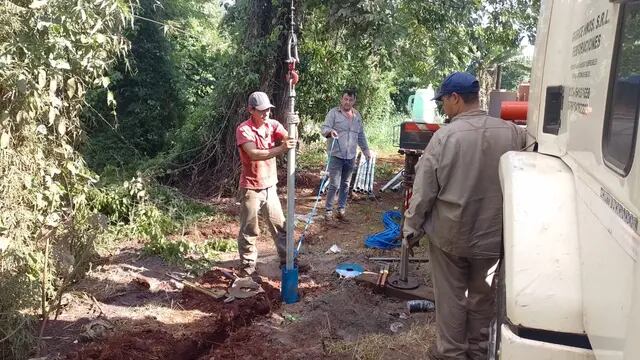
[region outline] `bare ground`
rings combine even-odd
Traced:
[[[433,314],[407,314],[405,302],[381,295],[351,279],[340,279],[335,272],[335,267],[342,262],[357,262],[370,271],[377,271],[380,265],[367,259],[373,256],[399,256],[399,250],[385,251],[364,248],[364,236],[383,230],[381,216],[384,211],[399,208],[402,202],[402,193],[385,193],[373,200],[364,198],[351,201],[348,209],[349,223],[326,224],[318,217],[308,230],[299,260],[310,265],[311,270],[300,277],[301,301],[287,306],[280,302],[280,272],[271,237],[260,237],[258,273],[262,276],[264,293],[248,298],[227,303],[193,290],[169,278],[165,273],[181,271],[155,257],[142,256],[140,243],[133,242],[124,244],[112,254],[105,255],[83,280],[63,300],[64,307],[55,319],[52,315],[45,329],[42,353],[49,359],[375,359],[422,359],[434,340]],[[234,238],[238,229],[236,222],[214,222],[198,223],[183,234],[196,243],[215,234]],[[306,172],[298,176],[297,214],[307,214],[312,207],[320,177],[317,172]],[[210,290],[224,290],[233,282],[221,271],[215,268],[192,281]],[[219,199],[215,204],[231,216],[238,216],[238,207],[234,199]],[[237,254],[228,254],[216,264],[219,268],[233,270],[237,265]],[[412,265],[411,272],[428,284],[428,264]],[[402,158],[397,156],[379,158],[379,162],[398,169],[402,167]],[[337,254],[325,254],[334,243],[343,250]],[[425,256],[424,249],[419,249],[417,256]],[[388,179],[379,179],[377,189]],[[298,233],[304,224],[297,224]]]

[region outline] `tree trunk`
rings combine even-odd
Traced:
[[[287,31],[281,32],[275,45],[271,44],[269,39],[275,28],[290,29],[290,3],[286,0],[282,0],[274,6],[273,0],[248,0],[247,25],[243,42],[238,48],[240,52],[254,54],[255,63],[248,65],[248,69],[260,69],[257,88],[248,89],[243,87],[234,88],[232,95],[222,100],[218,106],[223,112],[221,118],[212,119],[210,134],[199,154],[188,164],[182,168],[189,176],[185,188],[188,193],[199,195],[229,194],[237,188],[239,177],[239,157],[235,139],[235,129],[239,123],[247,118],[246,106],[247,96],[254,91],[262,91],[268,94],[276,108],[273,113],[273,118],[283,122],[287,106],[287,90],[284,79],[288,70],[284,62],[287,52]],[[271,52],[269,46],[275,47]]]
[[[477,71],[477,75],[480,85],[480,90],[479,95],[480,105],[482,109],[488,109],[489,101],[489,96],[491,92],[495,86],[495,70],[490,70],[484,67],[479,67]]]

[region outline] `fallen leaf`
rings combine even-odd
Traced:
[[[35,0],[37,1],[33,1],[29,6],[29,8],[34,9],[38,9],[43,7],[48,4],[48,0]]]
[[[0,137],[0,148],[4,149],[8,147],[10,142],[10,135],[7,133],[5,132],[4,131]]]

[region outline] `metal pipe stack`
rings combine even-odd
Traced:
[[[368,162],[364,156],[361,157],[360,162],[357,169],[357,173],[353,190],[358,193],[371,194],[373,193],[373,187],[375,175],[375,166],[376,154],[373,152],[371,152],[371,158]]]
[[[356,175],[355,182],[353,187],[353,191],[355,192],[359,192],[362,187],[364,177],[364,173],[366,170],[364,165],[366,162],[365,156],[361,156],[358,164],[356,170]]]
[[[366,193],[371,195],[372,193],[373,195],[373,188],[375,177],[374,178],[375,170],[375,162],[376,158],[374,153],[372,153],[372,155],[370,163],[370,174],[368,180],[368,184]]]
[[[401,169],[395,176],[380,189],[381,192],[384,192],[388,190],[396,191],[399,190],[400,186],[402,185],[404,169]]]
[[[376,153],[372,152],[370,161],[366,160],[365,156],[359,154],[356,160],[356,166],[351,183],[352,190],[358,193],[373,194],[373,186],[374,182]],[[329,182],[327,178],[320,190],[321,194],[325,194],[328,188]],[[329,175],[324,175],[323,178]]]
[[[403,179],[401,179],[395,184],[391,187],[391,190],[394,191],[398,191],[400,188],[404,183]]]

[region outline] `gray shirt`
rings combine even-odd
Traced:
[[[488,116],[485,111],[475,110],[460,114],[452,119],[451,123],[436,132],[416,165],[416,175],[413,187],[413,194],[406,212],[403,231],[405,236],[411,234],[415,237],[419,237],[426,233],[433,244],[450,254],[463,257],[480,258],[490,258],[499,256],[501,247],[502,231],[502,195],[498,171],[499,158],[507,151],[520,150],[524,147],[526,139],[526,131],[512,123]]]
[[[357,110],[353,109],[353,118],[349,119],[340,109],[339,107],[335,107],[328,112],[321,130],[323,136],[327,137],[332,130],[336,131],[338,135],[330,155],[347,160],[352,159],[356,156],[357,146],[359,146],[363,152],[369,149],[365,133],[361,115]],[[331,149],[331,143],[334,139],[328,138],[328,150]]]

